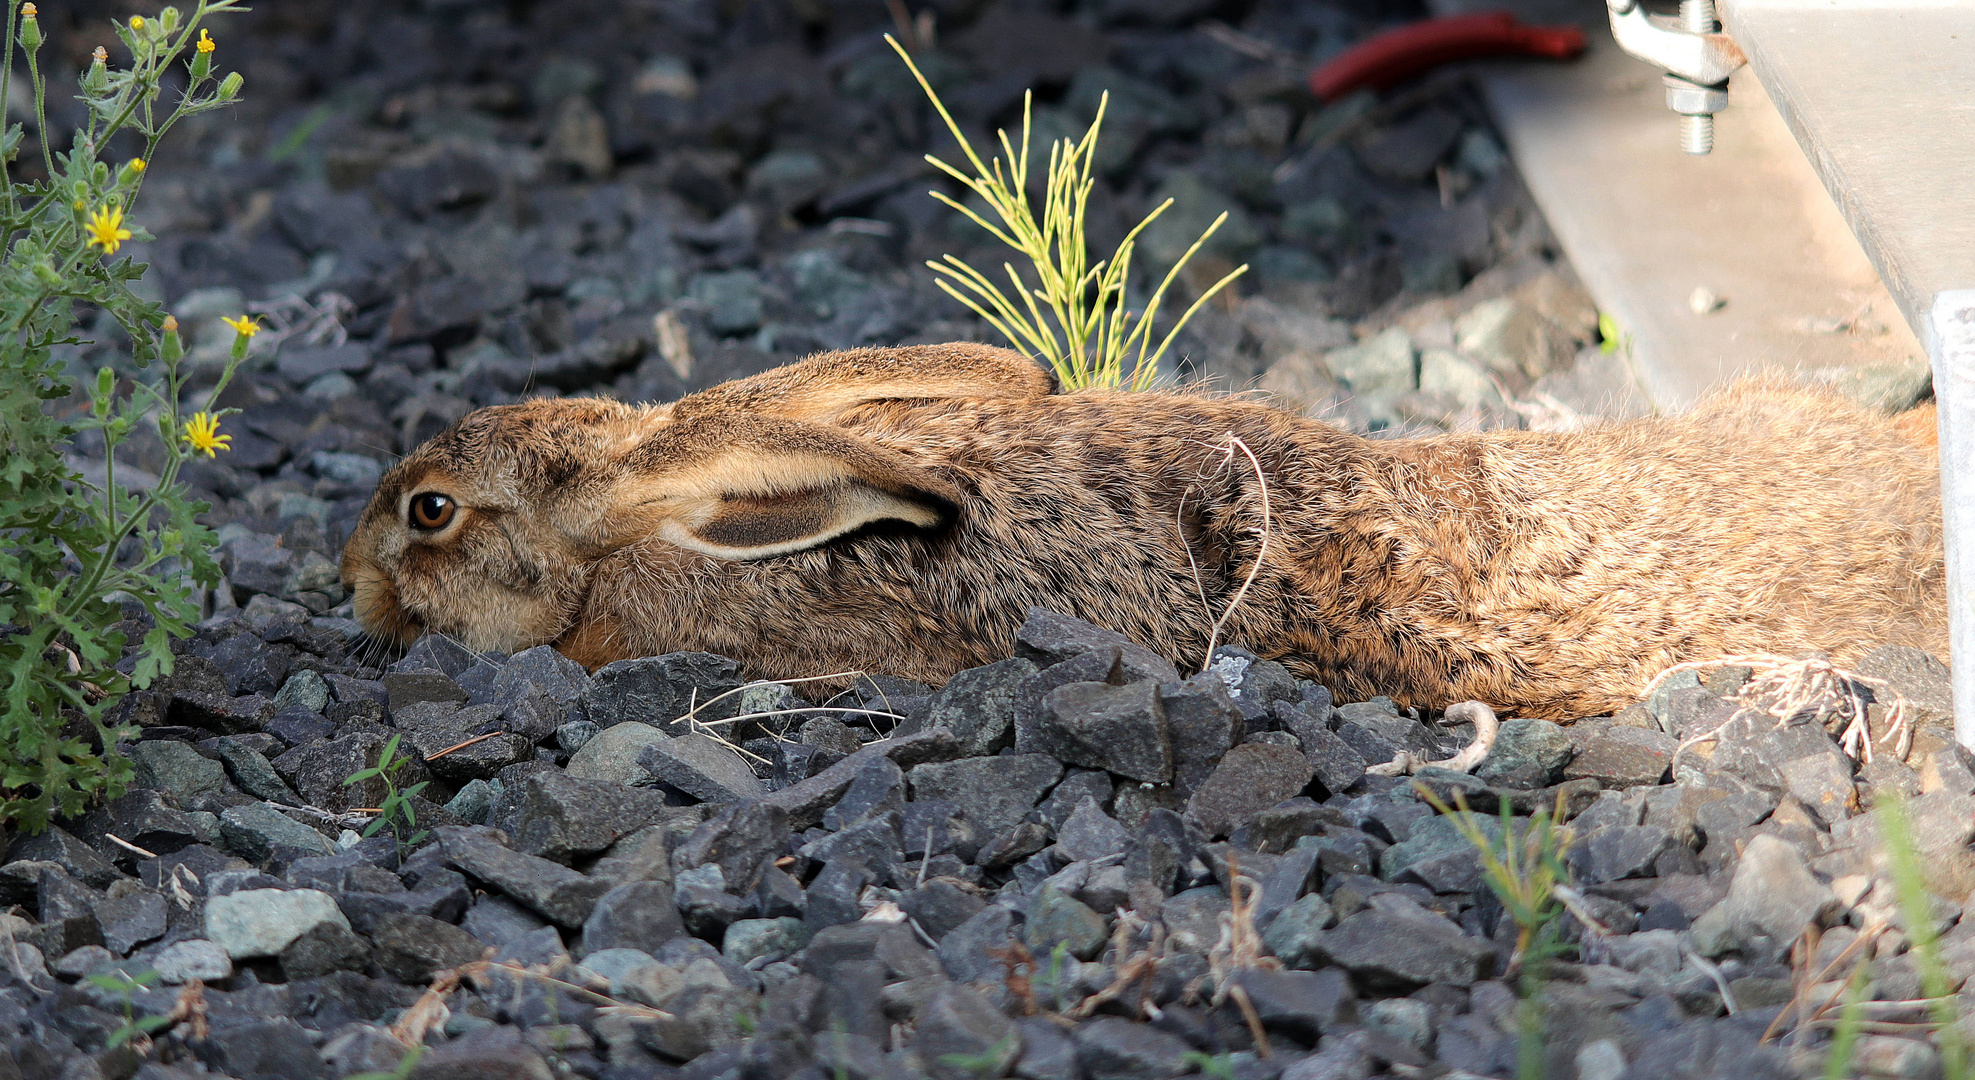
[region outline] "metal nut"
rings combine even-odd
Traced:
[[[1673,76],[1664,76],[1663,81],[1666,92],[1666,105],[1670,110],[1683,115],[1710,115],[1727,110],[1729,101],[1726,82],[1710,86],[1704,86]]]

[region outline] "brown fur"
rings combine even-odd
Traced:
[[[1058,395],[1025,359],[976,345],[833,353],[655,408],[566,399],[480,410],[390,471],[345,554],[344,571],[372,632],[408,639],[423,627],[453,633],[477,649],[552,643],[582,663],[696,649],[737,657],[753,677],[794,677],[859,668],[931,681],[1008,655],[1027,607],[1043,604],[1122,632],[1186,666],[1199,664],[1211,627],[1254,566],[1262,523],[1262,486],[1232,435],[1258,458],[1271,509],[1267,558],[1219,639],[1245,645],[1351,697],[1381,692],[1429,708],[1475,698],[1517,715],[1565,719],[1607,712],[1635,698],[1651,675],[1673,663],[1726,653],[1823,649],[1842,661],[1885,641],[1945,651],[1942,550],[1932,427],[1911,416],[1890,422],[1825,392],[1778,381],[1745,382],[1686,415],[1557,434],[1506,432],[1389,442],[1362,439],[1257,403],[1195,396],[1091,391]],[[403,522],[408,498],[429,489],[455,497],[461,521],[437,536],[415,535]]]

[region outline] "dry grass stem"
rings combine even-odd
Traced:
[[[183,1023],[187,1025],[186,1039],[193,1042],[203,1042],[209,1037],[208,1009],[202,980],[195,978],[188,980],[182,987],[169,1015],[173,1024]]]
[[[1385,776],[1412,775],[1427,767],[1442,768],[1468,774],[1485,759],[1499,736],[1500,722],[1493,709],[1480,701],[1465,701],[1448,707],[1442,718],[1455,723],[1473,722],[1476,734],[1468,746],[1451,758],[1429,762],[1406,750],[1398,751],[1391,761],[1366,768],[1367,774]]]
[[[122,839],[114,834],[105,832],[105,838],[125,849],[145,858],[158,858],[156,854]]]
[[[1779,1034],[1788,1018],[1800,1010],[1811,988],[1823,984],[1860,950],[1872,942],[1891,925],[1887,921],[1875,920],[1867,925],[1850,944],[1835,957],[1813,978],[1801,978],[1792,997],[1765,1030],[1759,1042],[1767,1043]],[[1810,937],[1800,937],[1793,949],[1799,951],[1803,966],[1802,970],[1807,973],[1810,952],[1814,945]],[[1812,1019],[1819,1016],[1836,1004],[1843,992],[1842,987],[1810,1014]]]
[[[1225,456],[1227,465],[1232,463],[1234,453],[1238,451],[1247,459],[1256,476],[1261,504],[1262,522],[1259,532],[1260,541],[1255,559],[1246,577],[1211,628],[1202,663],[1203,670],[1211,663],[1221,630],[1245,597],[1265,562],[1272,530],[1270,497],[1266,477],[1256,456],[1243,440],[1230,433],[1224,443],[1214,448]]]
[[[1033,1016],[1040,1012],[1033,985],[1035,962],[1032,952],[1022,943],[1012,939],[1006,947],[988,950],[988,955],[1000,960],[1004,967],[1004,984],[1010,999],[1016,1006],[1021,1016]]]
[[[708,721],[693,721],[695,727],[708,728],[781,716],[816,713],[856,715],[878,717],[899,721],[907,719],[902,715],[882,710],[813,706],[738,715],[734,717]]]
[[[443,1027],[451,1015],[446,999],[460,985],[462,968],[441,971],[435,974],[427,989],[400,1017],[389,1029],[391,1036],[408,1049],[422,1046],[430,1031]]]
[[[424,757],[425,761],[429,762],[495,737],[495,736],[507,733],[504,729],[484,733],[446,748]]]
[[[1886,682],[1849,671],[1820,658],[1792,658],[1769,654],[1727,656],[1672,665],[1655,676],[1639,695],[1645,699],[1670,676],[1681,671],[1704,671],[1737,666],[1750,668],[1751,679],[1726,699],[1740,706],[1729,718],[1713,728],[1684,740],[1675,751],[1674,766],[1687,748],[1719,739],[1728,726],[1745,715],[1767,715],[1781,728],[1804,718],[1826,727],[1839,720],[1845,724],[1838,736],[1843,751],[1863,764],[1872,762],[1874,742],[1892,747],[1896,756],[1904,761],[1910,751],[1912,737],[1904,698]],[[1875,701],[1882,691],[1890,699],[1885,716],[1886,729],[1875,741],[1870,734],[1865,688],[1873,689]]]
[[[1139,986],[1141,996],[1132,1009],[1134,1016],[1144,1017],[1148,1014],[1150,979],[1157,971],[1164,957],[1165,929],[1163,925],[1155,925],[1149,928],[1148,942],[1144,948],[1135,953],[1131,951],[1130,945],[1134,930],[1144,924],[1120,908],[1113,933],[1112,952],[1116,967],[1114,979],[1109,985],[1085,998],[1064,1014],[1073,1019],[1085,1019],[1105,1003],[1121,999],[1135,984]]]

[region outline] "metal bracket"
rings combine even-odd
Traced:
[[[1730,36],[1719,32],[1713,0],[1682,0],[1679,25],[1666,25],[1648,15],[1636,0],[1608,0],[1609,18],[1614,38],[1624,51],[1661,69],[1666,75],[1667,107],[1682,116],[1682,149],[1698,156],[1711,152],[1713,140],[1713,115],[1727,107],[1727,78],[1748,61],[1745,54]]]

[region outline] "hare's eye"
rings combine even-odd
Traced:
[[[409,517],[412,528],[423,530],[434,530],[443,528],[451,522],[457,506],[451,498],[442,494],[428,492],[415,495],[411,501]]]

